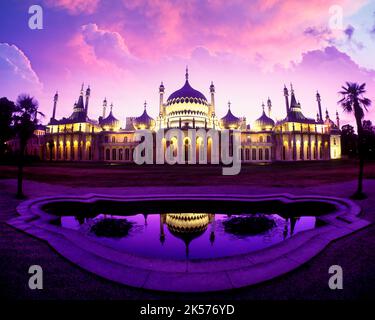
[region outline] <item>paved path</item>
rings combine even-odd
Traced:
[[[277,279],[255,286],[232,291],[206,294],[174,294],[147,291],[128,287],[110,282],[81,269],[62,258],[46,244],[8,226],[5,221],[17,215],[15,208],[19,202],[14,198],[15,180],[0,180],[0,297],[11,299],[122,299],[198,298],[247,299],[341,299],[375,298],[375,225],[333,243],[319,255],[298,269]],[[108,193],[112,194],[165,193],[222,193],[251,194],[278,193],[334,195],[340,197],[348,197],[355,188],[355,181],[308,188],[262,188],[234,186],[204,187],[143,187],[121,188],[74,188],[29,181],[25,181],[25,192],[30,198],[47,195],[62,194]],[[362,217],[375,223],[375,180],[366,180],[365,189],[369,196],[367,200],[359,202],[363,209]],[[44,289],[37,291],[29,290],[27,285],[28,277],[27,268],[34,263],[42,266],[44,271]],[[333,291],[328,288],[328,267],[334,264],[342,265],[344,272],[344,290]]]

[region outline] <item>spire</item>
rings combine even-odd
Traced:
[[[113,109],[113,101],[110,106],[110,113],[112,113]]]
[[[165,90],[163,83],[163,81],[161,81],[161,83],[159,87],[159,93],[164,93],[164,88]]]
[[[186,81],[188,81],[189,75],[188,70],[188,66],[186,66],[186,71],[185,75]]]
[[[316,99],[318,103],[319,119],[321,121],[323,121],[322,115],[321,102],[321,98],[319,92],[317,91],[316,95]]]
[[[82,83],[81,88],[81,92],[80,90],[81,94],[82,95],[83,95],[84,85],[84,83]]]
[[[289,112],[289,95],[288,90],[285,84],[284,85],[284,91],[283,89],[285,99],[286,109],[286,113],[288,116]]]
[[[103,120],[106,116],[106,112],[107,102],[106,96],[103,101],[103,116],[102,114]]]
[[[338,128],[340,128],[340,120],[338,111],[336,109],[336,120],[337,124],[336,122]]]
[[[265,105],[263,101],[262,103],[262,108],[264,114],[265,112]]]
[[[91,91],[90,86],[89,84],[88,87],[86,90],[85,108],[86,116],[88,113],[88,108],[90,95]]]
[[[295,96],[293,86],[291,82],[290,86],[291,84],[291,97],[290,108],[292,108],[296,106],[297,106],[297,102]]]
[[[268,109],[269,117],[271,117],[271,113],[272,105],[270,98],[268,97],[267,101],[267,105]]]
[[[326,119],[329,119],[329,113],[327,107],[326,110]]]
[[[55,92],[57,93],[55,93],[53,101],[54,101],[53,108],[52,118],[50,119],[55,119],[56,113],[57,104],[58,98],[58,91]]]
[[[228,101],[228,108],[230,111],[231,107],[231,103],[232,102]]]
[[[215,92],[215,87],[213,83],[213,81],[211,81],[210,88],[210,92],[213,93]]]
[[[144,110],[146,110],[147,106],[147,101],[145,99],[144,106]]]

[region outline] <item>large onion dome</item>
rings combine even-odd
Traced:
[[[227,129],[237,129],[240,127],[241,123],[241,119],[233,115],[230,108],[231,104],[232,103],[228,102],[228,111],[226,115],[222,118],[221,117],[220,123],[221,127]]]
[[[275,123],[271,118],[266,115],[264,108],[265,107],[263,103],[262,105],[263,111],[261,117],[260,117],[255,121],[254,126],[256,130],[270,130],[274,127]]]
[[[113,110],[112,112],[113,106],[113,104],[111,104],[111,107],[109,115],[105,118],[100,121],[100,125],[105,129],[103,130],[112,131],[118,129],[120,126],[120,122],[113,114]]]
[[[136,130],[141,130],[148,129],[152,130],[155,126],[155,120],[147,114],[147,109],[146,111],[147,104],[145,101],[144,106],[144,111],[142,115],[134,119],[133,120],[133,125]]]
[[[184,86],[170,95],[167,100],[167,104],[170,105],[176,103],[188,103],[186,102],[208,105],[208,103],[206,97],[199,91],[191,87],[188,80],[188,71],[186,68],[186,72],[185,76],[186,80]]]

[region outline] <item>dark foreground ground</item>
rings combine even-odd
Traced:
[[[239,175],[231,176],[222,176],[222,166],[198,165],[171,165],[111,165],[92,163],[56,163],[42,162],[25,167],[25,178],[29,180],[69,186],[81,187],[85,186],[98,187],[160,186],[214,186],[221,185],[283,187],[304,187],[355,180],[358,173],[357,160],[337,160],[333,161],[316,162],[278,163],[267,165],[243,164]],[[0,179],[11,178],[16,178],[17,167],[13,166],[0,165]],[[375,179],[375,161],[366,163],[365,178]]]
[[[17,215],[15,209],[19,202],[14,197],[15,185],[15,169],[8,166],[0,166],[0,299],[22,300],[27,299],[127,299],[131,300],[148,299],[228,299],[241,300],[245,299],[276,300],[296,299],[317,300],[332,299],[336,300],[349,299],[375,299],[375,224],[350,236],[331,243],[324,251],[297,270],[276,279],[251,287],[231,291],[206,294],[179,294],[147,291],[124,286],[103,279],[77,267],[61,257],[45,243],[7,226],[6,221]],[[322,194],[349,197],[356,185],[355,177],[358,169],[349,161],[322,163],[277,164],[270,166],[245,166],[239,176],[225,177],[220,176],[220,168],[210,167],[131,167],[73,164],[41,164],[26,168],[25,192],[31,198],[43,195],[96,192],[100,193],[165,192],[177,193],[198,192],[217,192],[262,194],[266,193],[287,192],[297,194]],[[375,163],[366,166],[365,189],[370,197],[366,200],[359,202],[363,209],[362,217],[375,223]],[[28,290],[28,267],[34,264],[42,265],[44,272],[44,290]],[[328,268],[335,264],[342,266],[344,273],[344,290],[333,291],[328,288]]]

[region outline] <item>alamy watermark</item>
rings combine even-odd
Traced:
[[[146,164],[198,164],[207,164],[208,162],[212,164],[223,164],[222,175],[238,175],[241,169],[241,130],[219,130],[212,129],[208,130],[202,129],[188,129],[186,136],[186,131],[178,128],[173,128],[168,130],[160,129],[155,133],[150,130],[137,130],[135,133],[135,141],[140,142],[135,148],[133,156],[134,162],[139,165]]]
[[[31,5],[29,8],[28,12],[31,16],[29,17],[28,24],[29,28],[33,30],[39,30],[43,29],[43,8],[39,5]]]
[[[31,265],[29,268],[28,273],[31,274],[31,277],[29,278],[28,285],[31,290],[39,289],[39,290],[43,289],[43,270],[41,266],[39,265]]]

